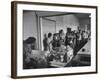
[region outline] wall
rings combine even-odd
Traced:
[[[67,15],[63,16],[64,18],[64,26],[66,31],[66,28],[70,28],[69,27],[73,29],[71,30],[77,30],[78,25],[79,27],[79,22],[78,18],[74,15]]]
[[[68,15],[56,16],[52,17],[48,17],[49,19],[57,21],[56,22],[56,32],[59,32],[60,29],[63,29],[66,34],[67,27],[68,28],[72,28],[72,30],[77,30],[77,27],[80,25],[79,20],[75,15],[70,14]]]
[[[24,10],[23,17],[23,34],[24,40],[28,38],[29,37],[35,37],[37,40],[37,26],[36,19],[35,12],[25,12]]]
[[[60,29],[63,29],[64,30],[64,27],[63,18],[64,20],[63,16],[56,16],[56,32],[59,32]],[[65,32],[66,31],[64,31],[64,32]]]
[[[80,21],[80,27],[82,30],[86,30],[86,29],[90,31],[91,27],[90,22],[91,24],[90,19],[80,19],[79,23]]]
[[[49,20],[45,19],[42,19],[41,24],[42,29],[43,33],[43,38],[44,36],[44,34],[48,34],[49,32],[54,33],[55,33],[56,26],[56,22],[54,21]]]
[[[67,76],[51,77],[40,78],[36,78],[32,79],[34,78],[18,79],[12,79],[10,78],[11,74],[11,0],[0,0],[0,80],[100,80],[100,58],[98,58],[98,67],[99,69],[98,74],[94,74],[80,75]],[[93,1],[89,0],[31,0],[29,1],[46,2],[57,3],[72,4],[87,5],[97,5],[99,6],[98,9],[99,10],[98,13],[98,22],[100,22],[100,14],[99,16],[100,12],[100,0],[91,0]],[[100,37],[99,35],[98,38],[98,47],[100,47]],[[100,35],[100,27],[98,27],[98,34]],[[100,53],[100,49],[98,49],[99,52],[97,53]],[[100,57],[100,54],[98,54],[98,57]],[[97,25],[100,26],[100,24]]]

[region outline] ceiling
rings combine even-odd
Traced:
[[[36,11],[24,10],[24,12],[35,12],[38,16],[47,17],[62,16],[65,15],[72,15],[72,14],[76,16],[77,18],[81,19],[85,18],[89,18],[90,14],[88,13],[78,13],[66,12],[60,12],[48,11]]]

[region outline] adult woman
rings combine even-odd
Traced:
[[[30,37],[26,39],[23,43],[23,68],[25,69],[29,69],[35,67],[36,62],[35,61],[35,60],[31,58],[32,49],[33,50],[37,49],[36,48],[36,39],[34,37]]]

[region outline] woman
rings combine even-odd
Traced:
[[[60,45],[64,45],[65,41],[65,37],[64,32],[62,29],[59,31],[59,41]]]
[[[44,48],[44,51],[47,51],[48,49],[48,47],[47,36],[48,35],[44,34],[43,44]]]
[[[36,62],[31,58],[32,49],[33,50],[37,49],[36,48],[36,39],[34,37],[30,37],[24,41],[23,44],[23,68],[25,69],[29,69],[35,67]]]

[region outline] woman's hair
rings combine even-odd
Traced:
[[[26,43],[29,44],[36,42],[36,38],[32,37],[27,38],[24,42]]]
[[[48,35],[48,37],[49,39],[52,35],[53,34],[49,32]]]
[[[59,33],[62,33],[63,32],[62,28],[60,31],[59,29]]]

